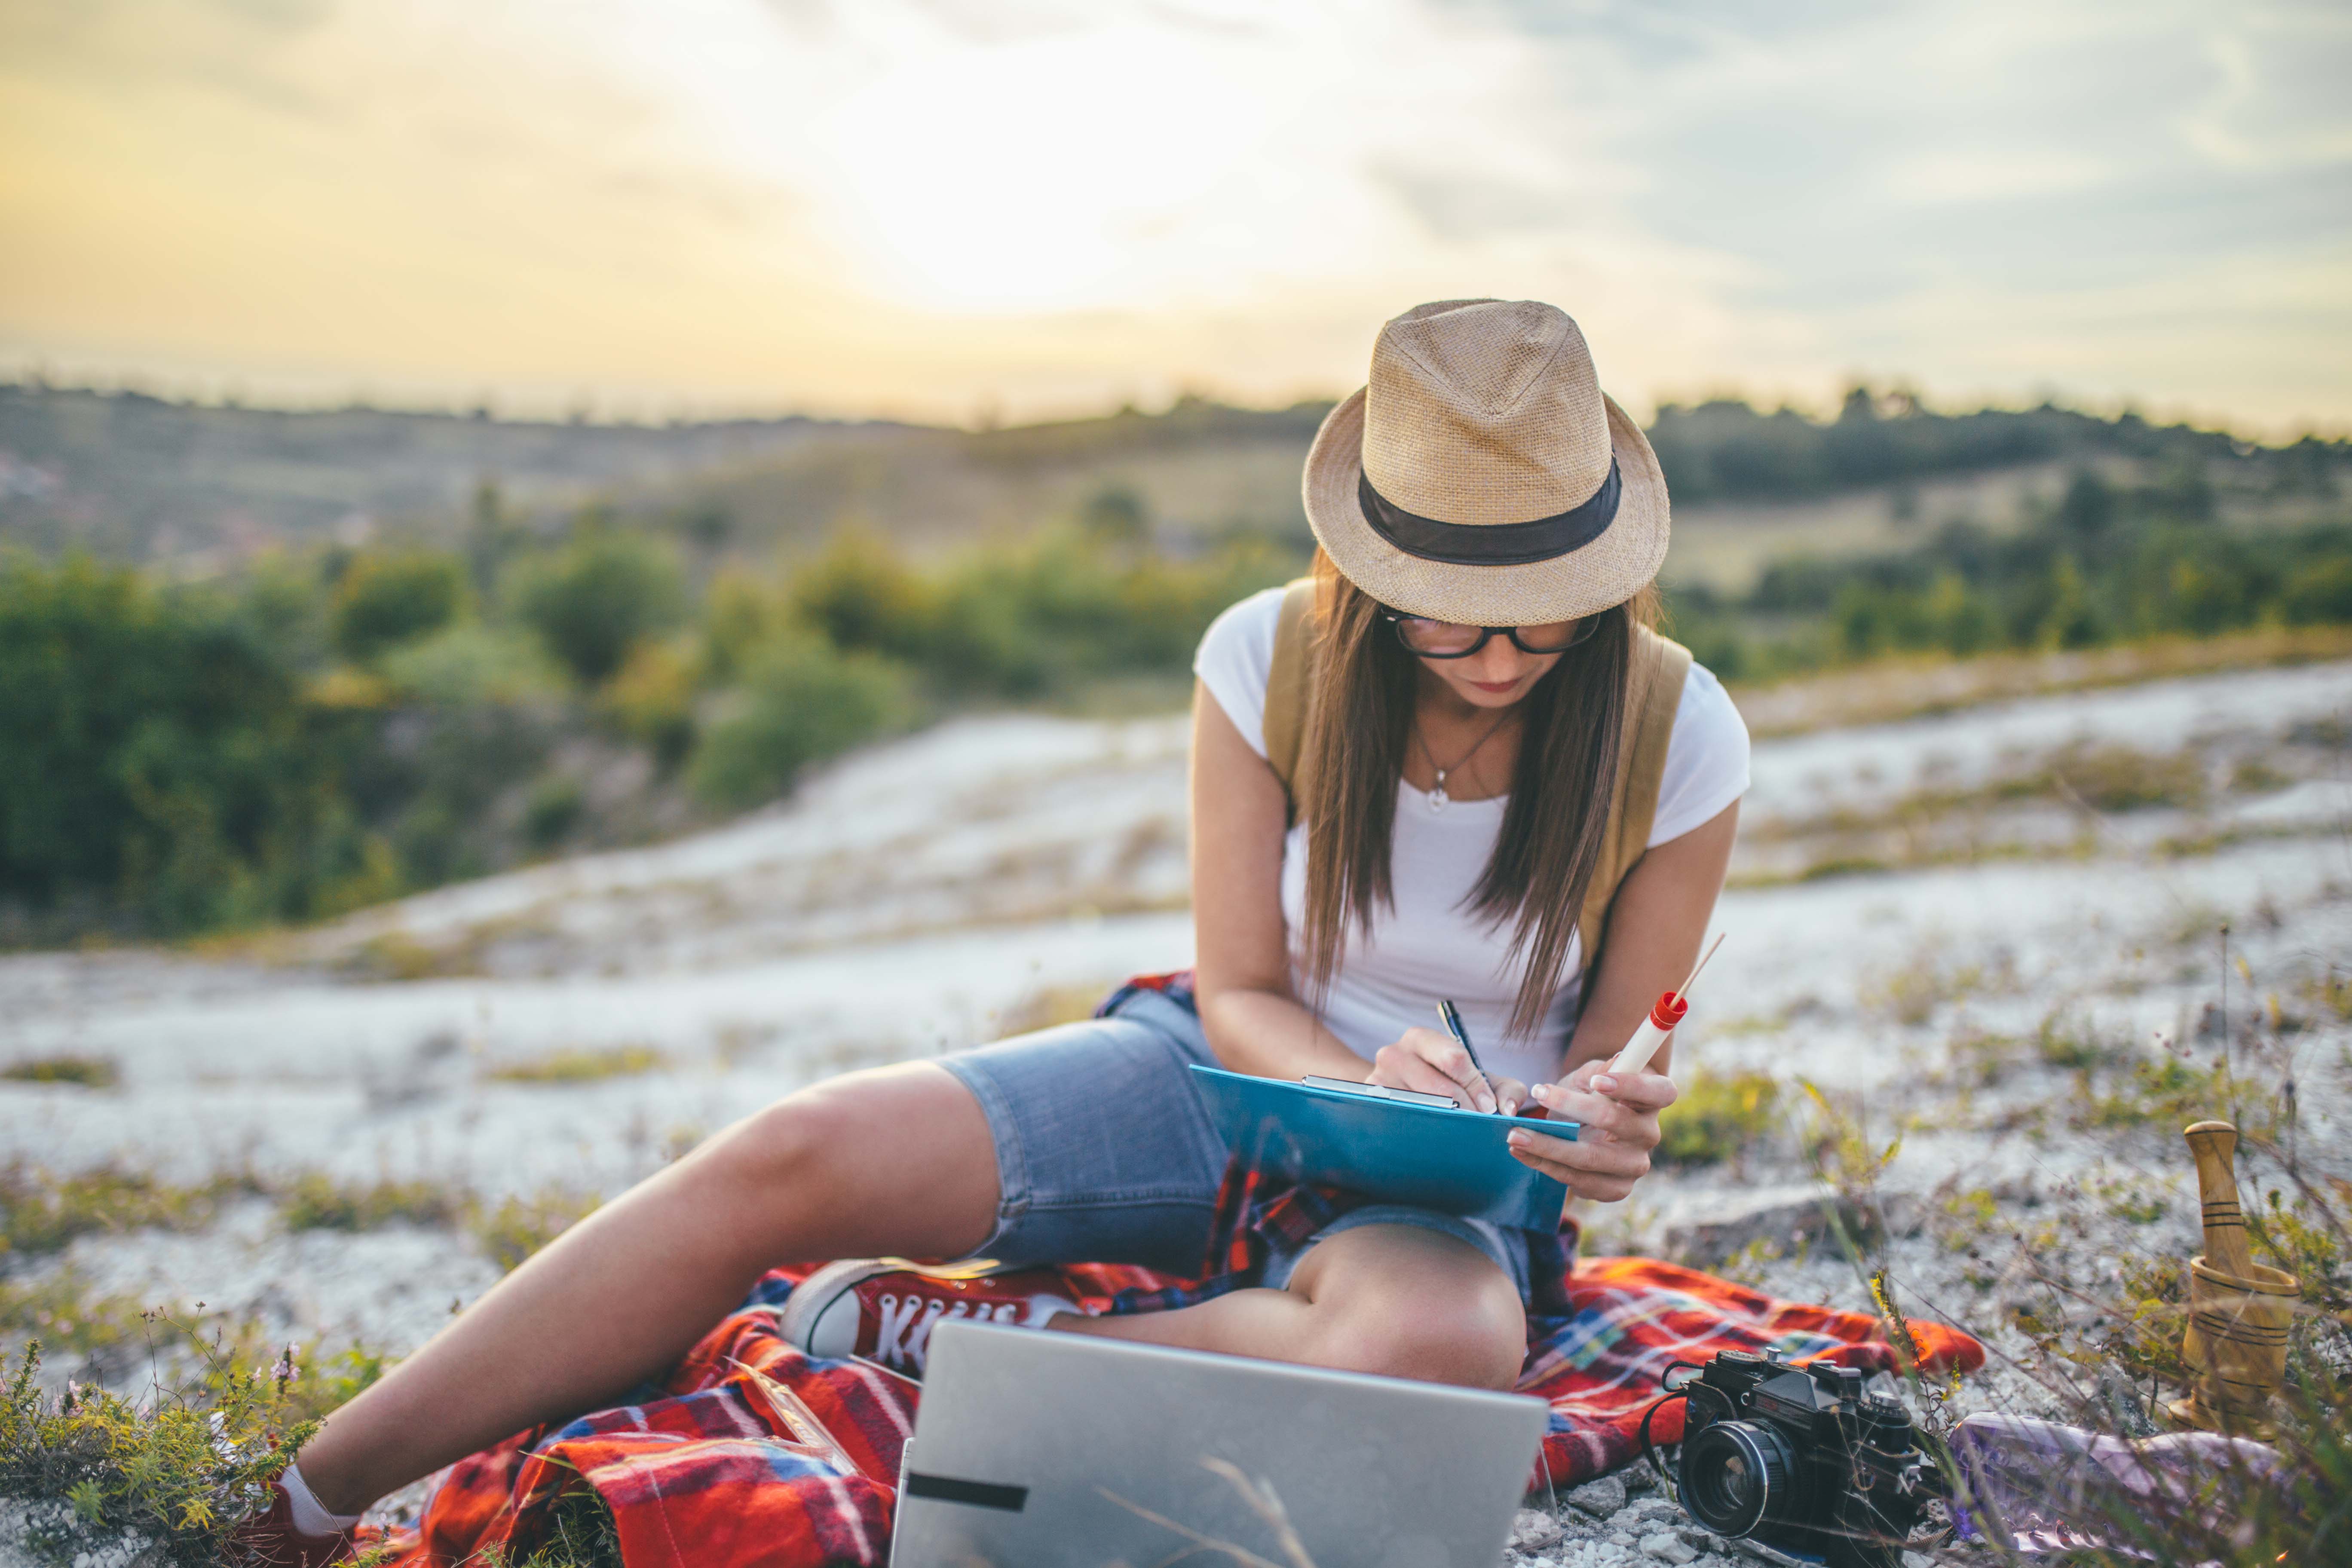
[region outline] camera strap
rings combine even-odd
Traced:
[[[1641,1421],[1639,1432],[1643,1457],[1666,1496],[1681,1505],[1675,1480],[1659,1457],[1651,1434],[1651,1423],[1657,1411],[1668,1403],[1687,1397],[1681,1390],[1666,1394],[1645,1409]]]

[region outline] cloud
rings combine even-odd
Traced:
[[[0,125],[14,142],[0,184],[0,349],[100,353],[500,390],[511,405],[601,387],[680,397],[947,414],[993,400],[1015,415],[1190,386],[1269,398],[1352,384],[1379,321],[1417,299],[1488,292],[1554,298],[1580,315],[1612,385],[1626,395],[1736,383],[1822,396],[1856,368],[2020,392],[2046,381],[2188,399],[2222,386],[2248,416],[2352,420],[2352,374],[2318,324],[2341,321],[2352,201],[2352,20],[2318,0],[2215,8],[2186,0],[1983,0],[1979,4],[1303,0],[1276,8],[1237,0],[118,0],[113,5],[0,10]]]

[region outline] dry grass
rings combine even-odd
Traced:
[[[386,1179],[370,1183],[339,1183],[320,1173],[310,1172],[283,1185],[279,1193],[280,1218],[289,1229],[360,1231],[378,1229],[395,1225],[446,1226],[455,1225],[468,1210],[468,1199],[459,1191],[428,1181],[403,1182]]]
[[[633,1044],[598,1049],[562,1049],[540,1058],[499,1065],[483,1072],[486,1081],[542,1085],[578,1085],[664,1069],[670,1065],[667,1054],[648,1045]]]
[[[509,1195],[493,1204],[477,1203],[470,1210],[466,1226],[475,1240],[500,1268],[509,1271],[600,1205],[598,1197],[565,1189],[548,1188],[528,1197]]]
[[[1869,976],[1860,988],[1859,998],[1864,1009],[1913,1027],[1927,1024],[1939,1008],[2004,983],[2008,977],[1989,973],[1979,965],[1951,963],[1938,946],[1922,945],[1908,961]]]
[[[478,976],[485,972],[472,940],[444,945],[427,944],[405,931],[393,930],[378,934],[359,944],[341,959],[338,968],[353,978],[400,983],[428,979]]]
[[[16,1061],[0,1068],[0,1080],[41,1084],[66,1084],[98,1089],[115,1088],[120,1078],[118,1064],[108,1058],[62,1055]]]
[[[82,1235],[121,1233],[147,1228],[188,1231],[209,1227],[226,1204],[239,1197],[262,1195],[268,1188],[248,1172],[224,1173],[190,1186],[175,1184],[150,1173],[114,1163],[64,1176],[16,1161],[0,1170],[0,1254],[34,1255],[59,1250]]]

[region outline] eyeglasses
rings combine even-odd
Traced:
[[[1503,635],[1522,653],[1537,656],[1561,654],[1579,645],[1598,630],[1600,616],[1586,616],[1576,620],[1525,626],[1481,626],[1462,625],[1414,616],[1383,606],[1378,614],[1393,627],[1401,645],[1417,657],[1439,659],[1465,658],[1478,654],[1494,636]]]

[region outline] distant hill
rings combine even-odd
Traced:
[[[110,558],[187,560],[363,532],[386,521],[451,518],[460,514],[478,483],[493,479],[522,504],[576,502],[618,483],[643,483],[779,454],[821,435],[855,441],[896,428],[886,425],[843,425],[803,417],[641,426],[504,420],[480,416],[350,409],[286,411],[174,403],[133,392],[107,393],[0,384],[0,540],[48,553],[76,546]]]
[[[452,537],[478,484],[496,481],[512,510],[548,520],[593,500],[643,523],[677,529],[705,550],[749,555],[804,549],[845,526],[864,526],[918,551],[1025,531],[1042,521],[1106,509],[1129,514],[1179,552],[1234,531],[1304,539],[1297,474],[1327,403],[1257,411],[1187,398],[1162,414],[1135,412],[983,432],[803,418],[647,426],[546,423],[363,408],[292,412],[178,404],[140,395],[0,384],[0,542],[202,568],[273,545],[359,540],[388,525]],[[1857,388],[1829,421],[1727,399],[1662,408],[1649,429],[1676,500],[1677,521],[1741,532],[1791,518],[1873,516],[1889,527],[1948,504],[2010,508],[2072,467],[2198,468],[2221,493],[2227,516],[2300,511],[2332,502],[2352,452],[2343,441],[2257,447],[2228,434],[2053,407],[1941,414],[1902,395]]]

